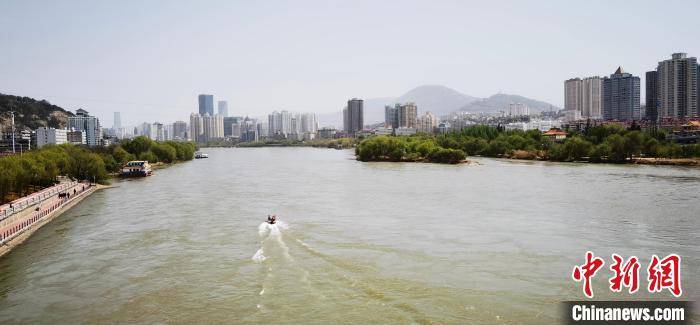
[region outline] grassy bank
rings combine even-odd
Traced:
[[[94,147],[78,146],[67,144],[55,146],[51,145],[19,155],[0,158],[0,202],[7,202],[16,197],[20,197],[38,190],[55,184],[59,175],[67,176],[73,179],[94,181],[104,183],[111,174],[117,173],[124,164],[131,160],[146,160],[152,163],[162,162],[171,163],[193,159],[195,148],[193,143],[168,141],[160,143],[153,141],[146,137],[138,137],[109,147]]]
[[[468,156],[480,156],[504,158],[561,161],[579,161],[620,163],[633,162],[639,158],[664,158],[666,163],[670,164],[669,160],[695,158],[700,157],[700,144],[682,145],[665,141],[665,132],[645,132],[638,130],[628,130],[618,126],[605,125],[588,128],[585,132],[570,132],[568,137],[562,141],[551,141],[543,137],[541,132],[537,130],[522,131],[518,130],[510,131],[488,126],[477,126],[466,128],[461,131],[439,135],[419,135],[398,137],[388,136],[378,136],[363,140],[356,148],[357,159],[363,161],[424,161],[442,163],[458,163]]]

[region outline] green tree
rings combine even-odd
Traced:
[[[164,161],[162,162],[170,163],[174,162],[177,158],[177,154],[176,149],[169,145],[160,143],[156,143],[152,146],[151,151],[155,154],[159,161]]]
[[[613,162],[624,162],[628,156],[626,150],[625,139],[621,135],[617,134],[613,134],[605,139],[604,143],[610,148],[609,160]]]
[[[609,157],[611,153],[611,149],[607,143],[603,143],[596,145],[592,146],[590,151],[589,154],[589,160],[593,162],[600,162],[605,161]]]
[[[149,138],[145,136],[138,136],[133,139],[125,141],[122,145],[123,148],[130,153],[138,157],[141,153],[149,151],[155,142]]]
[[[460,162],[466,159],[466,154],[462,150],[456,149],[451,149],[439,148],[430,153],[429,158],[430,162],[455,164]]]
[[[138,155],[138,159],[141,160],[147,161],[150,163],[154,163],[158,162],[158,159],[156,155],[151,151],[145,151],[147,152],[143,152]]]
[[[632,158],[634,156],[638,156],[641,152],[642,145],[643,139],[641,131],[633,131],[625,134],[624,137],[624,151],[627,157]]]

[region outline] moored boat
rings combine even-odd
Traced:
[[[119,176],[128,177],[144,177],[152,175],[152,171],[151,166],[147,161],[129,161],[122,169]]]
[[[200,152],[196,152],[195,155],[195,159],[197,159],[208,158],[208,154]]]

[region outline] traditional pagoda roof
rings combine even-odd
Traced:
[[[548,136],[564,135],[565,137],[567,134],[567,132],[562,130],[558,128],[550,128],[549,130],[543,133],[543,135]]]

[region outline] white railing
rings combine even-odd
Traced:
[[[46,209],[37,211],[29,216],[30,217],[18,221],[8,226],[3,227],[0,231],[0,245],[8,242],[25,231],[27,229],[36,223],[40,221],[57,209],[79,197],[84,193],[90,190],[92,187],[86,184],[87,188],[77,190],[75,196],[71,196],[70,198],[63,198],[53,203]],[[74,182],[74,186],[79,184],[78,182]],[[66,187],[62,187],[62,189],[66,189]],[[54,194],[59,192],[53,192]]]
[[[16,200],[8,204],[3,205],[3,209],[0,213],[0,221],[5,219],[18,212],[42,202],[51,197],[65,190],[74,187],[80,183],[76,181],[71,181],[69,182],[65,182],[47,189],[31,194],[27,197]]]

